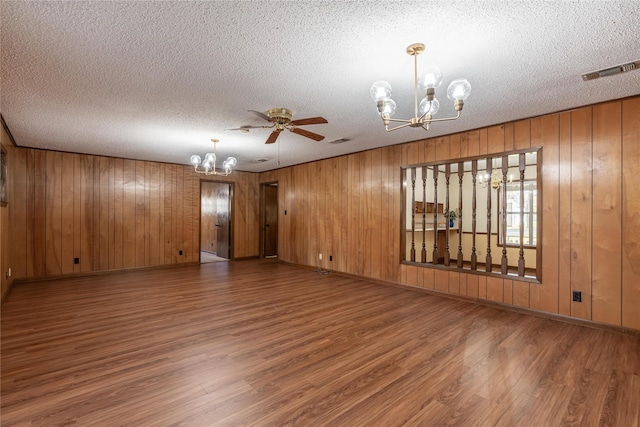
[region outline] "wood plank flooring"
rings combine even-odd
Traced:
[[[332,275],[322,275],[271,260],[237,261],[16,285],[2,308],[1,389],[2,426],[162,426],[293,425],[316,426],[393,426],[397,425],[526,426],[584,425],[633,426],[640,425],[640,338],[598,330]]]

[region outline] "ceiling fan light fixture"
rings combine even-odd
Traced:
[[[325,124],[329,122],[323,117],[313,117],[309,118],[292,120],[293,115],[292,110],[285,108],[280,107],[267,110],[266,114],[253,110],[248,110],[266,121],[271,122],[271,126],[246,126],[239,128],[229,130],[240,130],[244,128],[270,128],[274,130],[272,132],[264,143],[269,144],[275,143],[282,131],[286,129],[293,133],[318,141],[324,140],[324,136],[311,132],[301,128],[299,126],[318,124]]]
[[[382,119],[387,132],[406,127],[420,127],[428,131],[432,122],[455,120],[460,117],[464,102],[470,94],[471,84],[465,79],[457,79],[451,82],[447,90],[447,95],[454,103],[454,107],[457,112],[456,116],[434,119],[433,117],[439,110],[439,103],[435,97],[435,90],[442,84],[442,72],[436,67],[430,66],[418,74],[417,56],[425,51],[425,45],[421,43],[415,43],[407,46],[406,53],[414,57],[414,116],[409,119],[402,119],[392,118],[396,108],[396,103],[390,98],[391,92],[391,85],[385,81],[375,81],[370,89],[370,94],[377,107],[378,113]],[[424,99],[419,103],[418,90],[419,86],[424,92]],[[402,123],[396,127],[388,128],[391,122]]]

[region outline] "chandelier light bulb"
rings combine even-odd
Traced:
[[[391,95],[391,86],[388,82],[384,81],[377,81],[371,86],[370,93],[372,98],[374,102],[385,101],[389,99]]]
[[[192,155],[190,159],[190,164],[191,164],[195,167],[197,167],[201,162],[201,157],[198,155]]]
[[[419,112],[421,116],[427,115],[434,116],[439,110],[439,102],[435,97],[431,102],[426,98],[421,101],[419,108]]]
[[[214,164],[216,160],[216,157],[214,153],[206,153],[204,159],[204,163],[210,164]]]
[[[423,90],[430,88],[436,89],[440,86],[443,77],[441,71],[436,67],[429,67],[421,71],[419,79],[420,85]]]
[[[447,95],[450,100],[455,101],[463,101],[467,99],[470,93],[471,87],[469,82],[465,79],[457,79],[451,82],[447,90]]]
[[[388,99],[383,101],[384,105],[380,113],[383,117],[387,117],[388,118],[392,117],[395,113],[396,109],[396,104],[392,99]]]

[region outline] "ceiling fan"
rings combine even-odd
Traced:
[[[295,120],[291,120],[292,116],[292,110],[284,108],[273,108],[268,110],[265,114],[258,111],[248,110],[265,120],[271,122],[271,125],[257,126],[242,126],[238,128],[230,129],[225,129],[230,131],[237,130],[246,133],[249,129],[260,128],[275,128],[266,141],[265,144],[271,144],[275,142],[282,131],[286,129],[299,135],[318,141],[322,141],[325,137],[321,135],[299,128],[297,126],[317,124],[325,124],[329,122],[323,117],[315,117]]]

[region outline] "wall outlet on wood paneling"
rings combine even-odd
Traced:
[[[322,260],[322,253],[319,253],[319,260]]]
[[[178,251],[180,256],[184,255],[183,254],[183,250],[180,250]]]
[[[75,257],[74,260],[74,264],[79,264],[80,262],[80,261],[79,257]]]
[[[572,294],[572,300],[575,302],[580,302],[582,301],[581,292],[579,291],[573,291]]]
[[[333,260],[333,258],[331,254],[329,257],[329,261],[332,262]]]

